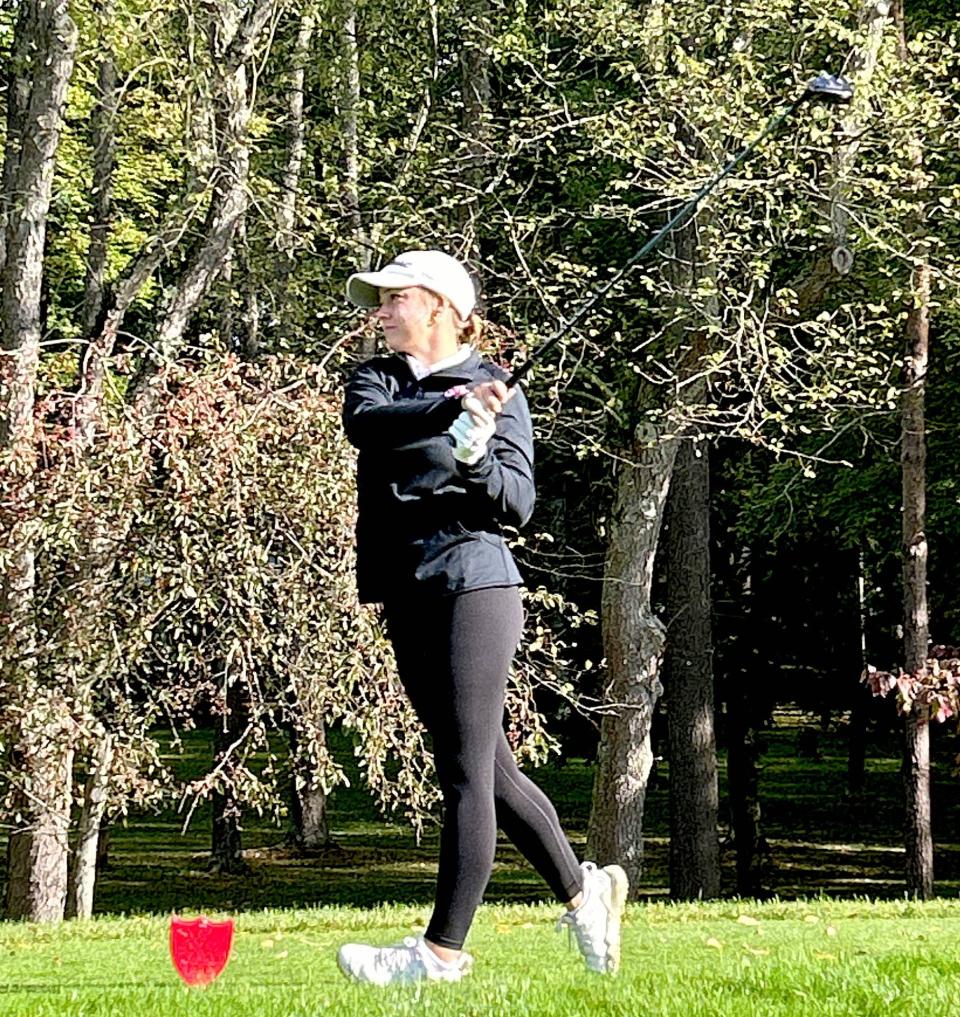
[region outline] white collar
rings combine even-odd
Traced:
[[[428,365],[424,364],[411,354],[405,354],[406,359],[415,378],[419,380],[446,368],[456,366],[466,361],[473,352],[471,345],[465,344],[460,346],[457,352],[449,357]]]

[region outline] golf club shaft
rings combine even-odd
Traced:
[[[508,387],[513,387],[527,374],[534,364],[562,338],[639,262],[658,247],[667,236],[694,214],[701,201],[712,192],[717,185],[747,159],[754,149],[768,136],[780,127],[810,95],[808,90],[787,105],[779,109],[771,118],[759,136],[732,159],[685,203],[658,232],[651,237],[603,286],[593,292],[585,302],[538,348],[511,375],[506,383]]]

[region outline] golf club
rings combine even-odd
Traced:
[[[748,145],[695,193],[691,199],[681,207],[659,231],[654,235],[602,286],[593,292],[583,304],[519,367],[511,375],[506,383],[509,388],[515,386],[543,356],[564,336],[639,262],[658,247],[669,234],[693,215],[703,199],[708,195],[753,152],[763,140],[778,129],[803,103],[814,100],[828,104],[847,104],[853,96],[853,87],[844,77],[822,74],[810,81],[802,94],[777,110],[758,137]]]

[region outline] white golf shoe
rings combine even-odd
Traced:
[[[426,944],[422,936],[414,937],[404,938],[402,943],[384,947],[377,947],[361,944],[344,944],[338,952],[338,963],[341,970],[347,977],[359,982],[384,986],[395,984],[408,984],[426,980],[456,982],[469,972],[473,962],[472,956],[463,952],[455,962],[443,962]]]
[[[615,974],[620,963],[620,938],[621,920],[628,893],[628,879],[623,869],[617,865],[610,865],[600,869],[590,861],[581,864],[583,876],[583,897],[577,908],[562,915],[557,924],[558,930],[565,926],[576,939],[587,968],[598,973]]]

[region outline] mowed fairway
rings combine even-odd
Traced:
[[[165,918],[107,918],[55,927],[0,925],[0,1013],[28,1017],[146,1017],[260,1015],[298,1017],[423,1014],[452,1015],[716,1015],[743,1017],[818,1015],[954,1015],[960,1012],[960,902],[939,901],[928,904],[819,901],[757,904],[738,902],[702,905],[637,904],[629,908],[624,931],[622,972],[615,980],[586,975],[572,946],[552,928],[557,909],[546,906],[484,906],[468,943],[477,958],[473,974],[461,984],[379,989],[348,984],[334,962],[337,945],[350,938],[389,943],[422,926],[426,910],[403,906],[366,909],[332,908],[240,914],[232,957],[221,979],[204,989],[188,989],[179,982],[169,958]]]
[[[185,835],[177,815],[138,816],[111,829],[111,863],[97,884],[97,919],[51,927],[0,923],[0,1017],[369,1017],[426,1014],[442,1017],[521,1017],[525,1015],[655,1017],[840,1017],[960,1017],[960,849],[953,840],[960,814],[952,757],[936,770],[937,890],[945,897],[922,905],[902,900],[898,762],[888,752],[872,760],[867,789],[857,798],[846,795],[844,750],[838,734],[824,736],[821,760],[796,759],[794,727],[783,725],[769,732],[761,789],[772,856],[765,874],[770,888],[791,900],[667,904],[666,785],[662,780],[648,794],[642,902],[629,905],[624,929],[622,973],[614,980],[587,975],[575,947],[554,929],[557,906],[529,903],[545,896],[540,879],[502,839],[489,891],[467,943],[477,965],[464,983],[384,990],[347,984],[336,967],[336,948],[350,939],[386,945],[425,927],[435,878],[436,830],[430,827],[419,846],[408,828],[376,817],[358,776],[331,798],[333,849],[305,859],[277,844],[281,831],[254,818],[244,831],[248,874],[230,877],[206,871],[210,818],[203,809]],[[186,989],[177,976],[168,954],[168,917],[172,911],[234,918],[237,932],[231,959],[222,977],[206,989]],[[532,772],[554,799],[581,855],[592,781],[591,768],[578,759]],[[183,763],[187,768],[208,750],[199,733],[193,733]],[[724,894],[733,896],[733,853],[724,852]],[[880,900],[853,899],[867,888]]]

